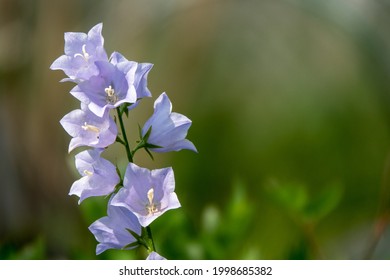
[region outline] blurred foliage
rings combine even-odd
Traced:
[[[325,186],[324,189],[312,196],[309,195],[307,187],[289,182],[290,183],[269,187],[269,197],[286,210],[286,212],[293,216],[293,218],[298,219],[302,222],[307,223],[317,223],[337,206],[341,200],[342,190],[339,184]]]
[[[102,22],[107,52],[119,51],[132,60],[155,64],[148,79],[153,98],[142,102],[129,116],[128,129],[132,144],[136,140],[137,124],[142,125],[152,112],[153,99],[165,90],[173,103],[173,110],[189,117],[194,122],[187,137],[198,147],[199,155],[187,151],[155,155],[155,162],[141,152],[134,158],[137,164],[151,169],[172,166],[175,172],[176,190],[183,208],[169,211],[151,224],[158,252],[170,259],[331,259],[390,258],[390,230],[388,226],[390,214],[390,145],[390,2],[386,0],[263,0],[191,0],[123,0],[117,1],[67,0],[0,0],[0,166],[1,189],[0,204],[0,259],[136,259],[145,257],[142,249],[132,252],[111,250],[95,256],[96,241],[86,228],[96,219],[106,215],[107,198],[88,199],[78,207],[76,197],[68,197],[69,188],[78,175],[74,167],[74,153],[67,155],[68,136],[57,122],[66,114],[80,105],[67,93],[73,86],[69,83],[58,83],[64,74],[48,70],[50,65],[63,51],[63,33],[69,31],[85,32],[98,22]],[[125,166],[122,147],[114,145],[103,155],[124,170]]]

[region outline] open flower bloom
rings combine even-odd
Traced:
[[[141,227],[135,215],[125,207],[115,206],[109,203],[107,211],[108,215],[99,219],[89,226],[89,230],[93,233],[96,239],[99,243],[96,248],[96,255],[100,254],[108,249],[125,249],[129,250],[134,248],[138,245],[131,246],[127,246],[136,241],[136,240],[128,230],[130,230],[139,235],[141,235]]]
[[[136,67],[135,75],[134,80],[134,85],[137,95],[137,102],[130,106],[129,109],[133,109],[138,104],[139,100],[145,97],[150,97],[152,96],[149,89],[147,87],[147,77],[149,72],[153,66],[153,64],[147,63],[140,63],[129,61],[121,54],[117,52],[114,52],[111,56],[110,58],[110,62],[114,65],[120,64],[123,63],[132,63],[137,66]]]
[[[151,148],[149,149],[155,152],[159,152],[178,151],[184,149],[191,150],[197,152],[197,151],[193,143],[185,138],[187,135],[188,130],[192,123],[190,119],[183,115],[178,113],[172,112],[172,105],[166,93],[162,93],[156,100],[154,104],[154,113],[146,122],[142,129],[142,135],[144,138],[150,129],[152,129],[146,143],[161,147],[159,148]]]
[[[81,103],[81,108],[73,111],[64,116],[60,121],[61,124],[65,130],[72,138],[69,145],[69,153],[75,148],[81,146],[87,146],[95,148],[103,148],[108,146],[115,142],[117,135],[117,126],[107,111],[101,118],[92,113],[85,104]]]
[[[81,82],[71,90],[71,94],[81,101],[83,103],[87,104],[89,109],[95,114],[100,117],[102,117],[107,109],[115,108],[124,103],[135,103],[137,99],[136,91],[134,86],[135,74],[137,67],[136,63],[129,62],[119,63],[115,65],[105,61],[96,61],[95,64],[97,66],[99,74],[91,77],[87,80]]]
[[[85,199],[92,196],[100,196],[107,195],[113,192],[116,186],[120,181],[120,179],[115,166],[111,162],[100,157],[103,149],[94,149],[92,150],[88,150],[81,152],[75,156],[75,161],[77,170],[83,177],[73,183],[70,190],[69,195],[75,195],[79,196],[79,204]]]
[[[124,185],[114,197],[111,202],[112,205],[125,207],[134,213],[143,227],[146,227],[158,217],[167,211],[171,209],[179,208],[181,206],[178,200],[177,196],[174,192],[175,185],[174,174],[172,168],[167,168],[151,170],[139,167],[133,163],[129,163],[124,176]]]
[[[165,260],[167,259],[163,257],[157,253],[153,251],[153,252],[150,253],[146,259],[147,260]]]
[[[108,61],[108,57],[104,48],[104,39],[101,34],[102,28],[102,23],[99,23],[90,30],[87,34],[79,32],[66,32],[64,36],[65,38],[65,43],[64,52],[66,53],[55,60],[49,68],[53,70],[62,70],[69,77],[62,80],[63,81],[70,81],[77,82],[88,79],[92,76],[97,74],[98,70],[94,62],[99,60]]]

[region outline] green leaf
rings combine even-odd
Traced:
[[[287,183],[289,184],[273,185],[268,188],[268,193],[273,200],[292,213],[300,215],[304,208],[305,208],[309,198],[307,190],[305,186],[300,184],[294,183]]]
[[[303,212],[305,219],[313,222],[318,221],[327,215],[336,208],[339,204],[341,200],[343,191],[341,184],[333,184],[327,186],[317,195],[312,198],[307,204]]]
[[[247,189],[246,185],[239,179],[237,177],[234,181],[233,185],[232,196],[229,203],[228,214],[231,218],[232,219],[237,220],[241,220],[243,223],[243,217],[249,217],[251,212],[252,212],[252,206],[248,198]]]

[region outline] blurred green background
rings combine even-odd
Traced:
[[[66,0],[0,0],[0,236],[0,259],[93,259],[144,258],[143,251],[108,251],[95,257],[96,239],[86,228],[95,220],[105,215],[107,198],[89,198],[79,206],[76,197],[68,197],[70,185],[79,177],[74,167],[74,153],[66,154],[70,138],[59,124],[60,118],[80,105],[68,92],[74,84],[57,82],[65,76],[61,71],[49,71],[49,65],[63,53],[63,32],[85,32],[102,21],[106,52],[119,51],[131,60],[154,63],[148,82],[154,98],[143,101],[126,122],[134,144],[138,123],[142,125],[152,112],[153,102],[161,92],[167,92],[173,104],[173,110],[189,117],[194,122],[187,137],[198,147],[199,155],[188,151],[157,155],[154,162],[143,152],[137,153],[135,163],[148,168],[174,167],[176,190],[183,208],[169,211],[151,225],[159,254],[171,259],[390,259],[390,231],[388,227],[390,199],[390,1],[386,0],[142,0]],[[124,164],[124,149],[116,145],[102,155],[118,164]]]

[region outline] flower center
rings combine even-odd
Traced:
[[[89,131],[97,133],[101,132],[99,131],[101,130],[97,127],[92,125],[87,124],[87,122],[84,122],[84,125],[80,126],[86,131]]]
[[[152,187],[147,193],[148,201],[149,201],[147,205],[146,206],[146,210],[148,211],[148,215],[153,215],[159,211],[158,207],[157,206],[153,201],[154,197],[154,190]]]
[[[112,105],[116,103],[118,99],[118,97],[115,92],[116,91],[112,88],[111,84],[109,87],[105,88],[106,98],[107,103],[112,104]]]
[[[89,55],[86,51],[86,45],[85,43],[82,47],[82,54],[78,53],[74,54],[74,57],[78,57],[78,56],[83,58],[86,61],[84,62],[88,62],[90,56]]]

